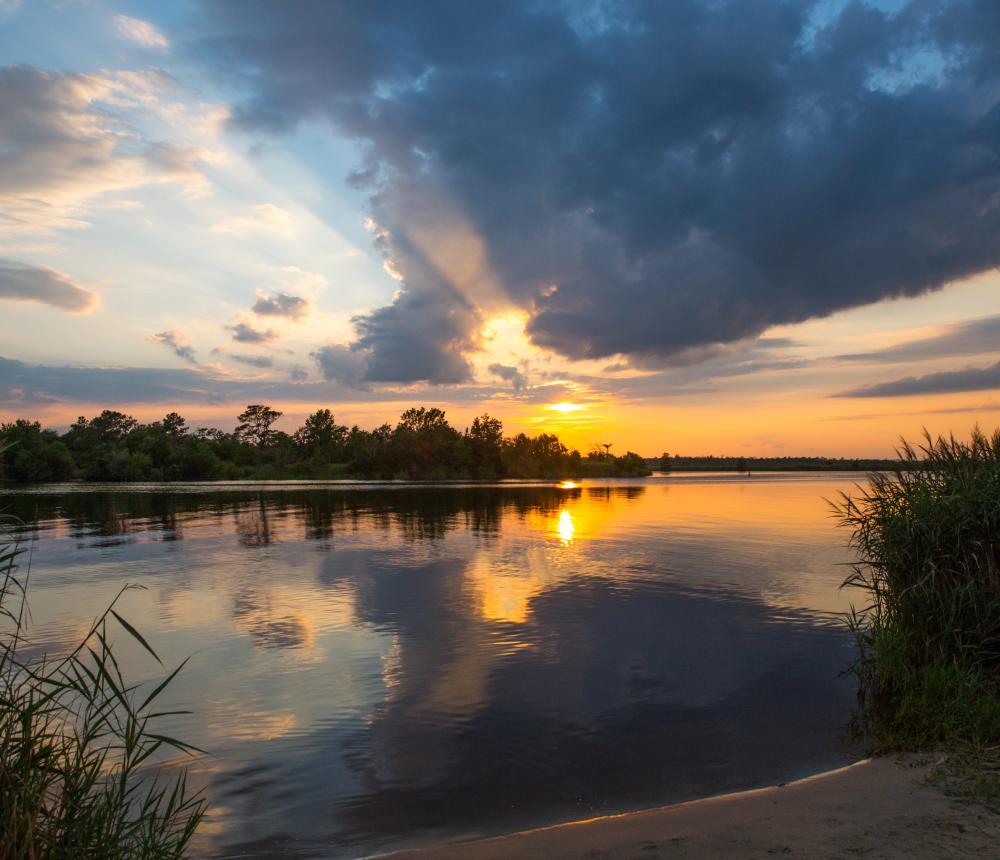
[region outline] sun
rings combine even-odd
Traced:
[[[570,402],[563,401],[545,406],[548,410],[566,414],[579,411],[583,409],[583,405]]]

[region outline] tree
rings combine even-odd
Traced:
[[[311,453],[321,452],[330,453],[346,444],[348,433],[346,426],[336,424],[334,417],[329,409],[320,409],[308,416],[303,426],[296,431],[293,438],[297,445]]]
[[[399,428],[416,432],[421,432],[434,429],[450,428],[444,411],[435,407],[428,409],[423,406],[406,410],[400,417]]]
[[[503,426],[501,421],[486,414],[474,418],[468,433],[469,438],[488,446],[500,446],[503,441]]]
[[[271,426],[283,413],[261,404],[252,404],[247,406],[246,410],[238,416],[238,424],[235,432],[239,439],[259,447],[264,447],[271,443],[275,436],[275,431],[271,430]]]
[[[466,439],[470,472],[474,477],[485,479],[500,477],[504,471],[502,456],[503,444],[503,427],[501,421],[486,414],[475,418],[466,433]]]
[[[104,441],[119,441],[123,439],[138,426],[138,421],[133,417],[114,410],[104,410],[90,422],[89,429],[97,433]]]
[[[76,470],[70,453],[54,431],[41,429],[40,423],[19,419],[12,423],[0,424],[0,471],[6,477],[20,481],[57,481],[71,478]]]
[[[162,423],[163,429],[170,435],[176,437],[183,435],[187,432],[186,420],[176,412],[170,412],[163,418]]]
[[[661,455],[658,466],[658,470],[664,472],[671,472],[673,467],[673,461],[669,453],[665,452]]]

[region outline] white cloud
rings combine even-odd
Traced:
[[[27,66],[0,68],[0,114],[5,120],[0,126],[0,234],[38,234],[61,228],[86,227],[86,206],[99,196],[154,183],[178,183],[191,193],[203,191],[208,182],[198,167],[205,153],[198,147],[146,140],[124,121],[129,111],[157,109],[159,90],[170,83],[164,74],[135,72],[80,74],[47,71]]]
[[[289,212],[271,203],[265,203],[254,206],[252,215],[243,216],[232,216],[217,223],[211,228],[211,232],[239,236],[244,236],[248,234],[260,232],[270,232],[290,236],[294,233],[291,216]]]
[[[165,35],[156,27],[148,21],[123,15],[115,15],[114,19],[117,29],[122,36],[142,47],[159,50],[169,50],[169,42]]]

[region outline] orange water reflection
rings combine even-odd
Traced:
[[[140,502],[128,500],[76,510],[65,500],[49,514],[32,565],[45,597],[33,605],[39,639],[82,629],[124,581],[143,581],[147,590],[127,593],[123,611],[172,663],[195,654],[171,694],[198,716],[170,731],[216,753],[213,775],[234,773],[264,745],[308,736],[322,726],[361,725],[372,734],[368,777],[389,783],[422,784],[429,767],[422,735],[447,718],[463,725],[496,703],[497,678],[531,661],[554,666],[575,650],[587,651],[594,609],[605,602],[638,614],[614,616],[615,636],[626,637],[632,618],[645,630],[642,606],[677,607],[662,596],[680,594],[699,607],[738,603],[768,622],[804,612],[827,616],[845,610],[850,596],[838,590],[849,554],[824,502],[851,481],[754,479],[725,481],[565,482],[557,487],[374,491],[366,496],[327,491],[294,495],[263,492],[254,497]],[[707,640],[696,647],[712,654],[712,670],[676,680],[698,706],[722,698],[735,682],[720,668],[745,658],[740,647],[729,647],[745,618],[706,613],[693,622],[678,609],[673,617],[657,614],[648,639],[616,663],[579,663],[565,676],[583,691],[594,677],[627,670],[666,641],[678,650],[677,666],[701,659],[684,650],[700,634]],[[218,833],[246,824],[236,801],[218,806]],[[570,700],[568,723],[588,724],[581,696]],[[143,658],[125,669],[149,678],[156,670]],[[163,509],[128,509],[129,504],[161,505]],[[601,694],[593,697],[602,707],[614,705]]]

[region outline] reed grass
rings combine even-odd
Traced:
[[[976,428],[968,441],[925,435],[922,444],[914,446],[904,441],[899,451],[900,467],[892,473],[870,473],[867,486],[842,496],[833,506],[841,524],[849,528],[860,559],[843,585],[860,590],[867,598],[861,609],[853,609],[849,620],[860,651],[853,668],[859,680],[859,722],[879,752],[947,748],[963,745],[984,749],[1000,742],[1000,429],[989,437]]]
[[[28,573],[20,574],[21,552],[12,541],[0,541],[0,860],[181,858],[204,813],[204,799],[187,786],[186,769],[169,779],[157,773],[153,760],[167,751],[196,752],[192,746],[156,731],[156,723],[168,713],[156,710],[158,699],[183,666],[183,663],[150,689],[125,682],[109,638],[117,627],[136,645],[160,660],[148,641],[116,610],[124,588],[73,650],[59,657],[40,655],[29,639],[27,603]]]

